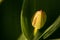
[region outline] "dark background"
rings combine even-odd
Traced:
[[[20,25],[20,12],[21,12],[21,7],[22,7],[23,0],[5,0],[1,3],[1,5],[0,5],[0,15],[1,17],[0,18],[1,22],[0,22],[1,24],[0,24],[0,28],[1,28],[0,33],[1,33],[1,40],[17,40],[17,38],[20,36],[21,33],[21,25]],[[47,10],[48,10],[47,13],[49,13],[49,14],[47,14],[48,15],[48,21],[47,21],[47,24],[45,25],[50,26],[52,24],[52,22],[54,22],[55,19],[58,17],[58,15],[60,15],[60,1],[59,0],[54,0],[52,1],[52,0],[50,0],[47,2],[47,0],[43,1],[41,3],[43,2],[43,4],[41,4],[42,10],[43,8],[47,7]],[[60,38],[60,35],[59,35],[60,33],[59,34],[60,30],[59,30],[60,28],[57,30],[49,37],[50,40],[51,38]],[[47,2],[47,3],[46,2]],[[46,4],[46,5],[45,4]]]
[[[0,29],[1,33],[0,31],[1,35],[0,33],[1,36],[1,39],[0,40],[17,40],[17,39],[20,35],[21,34],[20,21],[20,15],[22,3],[23,0],[3,0],[3,1],[0,6],[0,20],[1,20],[0,24],[1,22],[0,27],[1,31]]]

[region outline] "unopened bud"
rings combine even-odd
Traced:
[[[37,30],[42,28],[44,25],[46,21],[46,13],[44,11],[40,10],[41,11],[37,11],[34,16],[32,20],[32,25],[34,28],[34,36],[36,34]]]

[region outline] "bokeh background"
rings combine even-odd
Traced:
[[[1,31],[1,35],[0,33],[1,37],[1,40],[17,40],[21,33],[21,29],[20,20],[20,16],[21,8],[23,0],[3,0],[0,5],[0,12],[1,16],[0,14],[1,18],[0,16],[1,20],[0,18],[1,22],[1,27],[0,25]]]

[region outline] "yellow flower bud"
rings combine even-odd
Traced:
[[[44,25],[46,21],[46,13],[44,11],[40,10],[41,11],[37,11],[34,16],[32,20],[32,25],[34,28],[34,36],[36,34],[38,29],[41,29]]]

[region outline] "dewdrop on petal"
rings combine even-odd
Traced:
[[[39,28],[40,30],[44,25],[46,21],[46,13],[44,11],[40,10],[41,11],[37,11],[34,16],[32,20],[32,25],[34,28],[34,36],[35,36]]]

